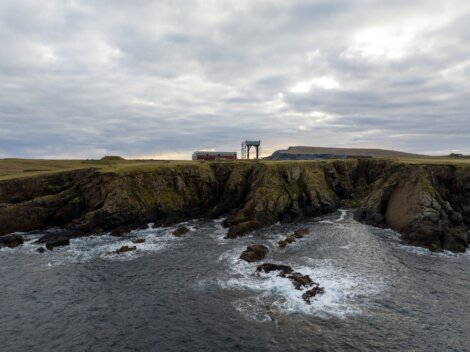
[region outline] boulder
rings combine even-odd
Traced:
[[[44,247],[40,247],[35,250],[39,253],[44,253],[45,251]]]
[[[123,246],[121,247],[115,251],[115,253],[120,254],[136,250],[138,248],[135,246]]]
[[[188,228],[183,226],[176,229],[172,234],[177,237],[180,237],[191,231]]]
[[[225,238],[234,238],[242,236],[251,231],[261,228],[264,225],[260,222],[255,220],[249,220],[251,221],[247,221],[231,226]]]
[[[265,246],[260,244],[254,244],[249,246],[248,246],[246,250],[241,253],[240,258],[248,262],[252,262],[263,259],[267,254],[269,249]]]
[[[24,243],[24,239],[21,235],[11,234],[12,235],[8,235],[0,236],[0,247],[6,247],[13,248],[23,244]]]

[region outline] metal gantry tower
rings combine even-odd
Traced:
[[[254,147],[256,152],[256,159],[259,159],[260,154],[261,150],[261,142],[260,140],[256,141],[252,141],[246,140],[242,142],[241,154],[241,158],[244,159],[250,159],[250,150],[253,146]]]

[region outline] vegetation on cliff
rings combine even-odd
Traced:
[[[254,229],[279,221],[290,222],[332,211],[343,205],[356,205],[355,219],[377,226],[389,226],[402,233],[404,241],[434,249],[464,250],[467,246],[467,226],[470,222],[470,170],[467,166],[420,164],[411,164],[385,159],[350,159],[329,161],[197,162],[139,162],[115,161],[67,171],[41,174],[30,177],[10,178],[0,181],[0,234],[34,230],[51,226],[60,226],[71,231],[64,235],[71,237],[112,230],[119,227],[127,229],[148,223],[165,224],[188,218],[226,216],[227,237],[236,237]]]

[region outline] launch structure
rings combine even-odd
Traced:
[[[250,159],[250,150],[252,147],[255,148],[256,155],[255,156],[256,159],[259,159],[259,157],[261,149],[261,140],[254,141],[246,140],[242,142],[241,147],[241,158],[244,159]]]

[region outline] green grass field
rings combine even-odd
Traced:
[[[32,159],[0,159],[0,180],[42,175],[56,172],[74,170],[88,168],[95,168],[103,172],[115,172],[119,173],[136,172],[149,172],[157,168],[175,168],[195,166],[204,167],[208,167],[211,162],[183,160],[179,161],[159,160],[54,160]],[[470,167],[470,158],[429,157],[407,157],[389,159],[405,163],[427,165],[452,165]],[[313,161],[295,161],[281,160],[277,161],[265,160],[259,160],[260,163],[273,164],[307,163]],[[253,160],[247,161],[218,161],[226,163],[257,162]]]

